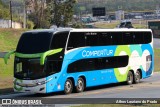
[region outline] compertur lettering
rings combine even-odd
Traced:
[[[91,51],[83,50],[82,55],[82,57],[87,57],[100,56],[108,56],[112,54],[113,52],[113,50],[102,49],[104,50],[99,50]]]

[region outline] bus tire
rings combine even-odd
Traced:
[[[72,93],[73,89],[73,83],[71,79],[67,79],[64,86],[64,92],[65,94],[69,94]]]
[[[134,83],[139,83],[141,78],[141,75],[139,70],[137,70],[134,77]]]
[[[77,92],[79,93],[84,91],[85,85],[84,81],[82,77],[79,77],[77,82],[76,91]]]
[[[134,77],[133,73],[130,71],[129,70],[127,77],[127,84],[130,85],[133,83]]]

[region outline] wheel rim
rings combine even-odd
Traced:
[[[140,78],[140,73],[138,72],[136,72],[136,81],[139,82]]]
[[[65,89],[67,93],[71,91],[72,87],[71,83],[68,81],[67,80],[65,87]]]
[[[133,80],[133,76],[131,72],[128,76],[128,82],[131,84]]]
[[[78,80],[78,86],[77,87],[79,91],[83,90],[83,87],[84,85],[82,80]]]

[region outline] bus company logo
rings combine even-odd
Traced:
[[[82,57],[90,57],[99,56],[97,57],[104,56],[109,56],[113,54],[113,50],[112,50],[102,49],[104,50],[99,50],[91,51],[83,50],[82,53]]]
[[[2,105],[40,105],[43,103],[41,102],[43,101],[39,100],[25,99],[26,100],[20,99],[2,99]]]
[[[12,103],[11,104],[11,99],[2,99],[2,105],[11,105]]]

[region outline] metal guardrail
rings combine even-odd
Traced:
[[[4,56],[9,52],[0,52],[0,58],[4,58]]]

